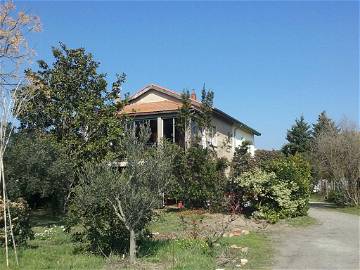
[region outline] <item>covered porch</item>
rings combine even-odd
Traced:
[[[141,124],[149,125],[151,131],[151,135],[149,141],[150,144],[159,144],[161,141],[166,140],[170,142],[175,143],[181,147],[185,147],[185,135],[181,131],[178,125],[178,122],[176,114],[167,114],[163,115],[156,115],[140,116],[136,116],[134,121],[137,126]]]

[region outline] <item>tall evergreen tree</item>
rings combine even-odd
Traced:
[[[300,119],[296,119],[294,124],[291,129],[287,131],[287,135],[286,138],[288,142],[287,144],[283,146],[282,151],[287,155],[293,155],[297,153],[305,153],[309,151],[310,149],[311,138],[311,134],[310,125],[305,121],[303,116],[301,116]]]
[[[312,134],[313,138],[318,138],[321,133],[328,132],[333,133],[337,133],[339,132],[339,128],[337,127],[335,123],[332,119],[328,117],[325,111],[323,111],[319,114],[317,122],[314,124],[313,125],[313,129]]]

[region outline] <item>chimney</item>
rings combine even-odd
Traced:
[[[191,97],[191,99],[196,100],[197,100],[195,90],[192,90]]]

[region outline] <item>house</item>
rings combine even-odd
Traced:
[[[180,131],[177,124],[177,117],[179,110],[182,106],[181,94],[157,85],[150,84],[137,92],[129,98],[129,104],[124,107],[123,112],[132,117],[137,121],[149,121],[151,132],[150,142],[154,143],[158,143],[163,139],[167,139],[185,147],[190,138],[198,131],[193,123],[184,136]],[[201,134],[201,142],[204,147],[211,145],[216,151],[219,157],[224,157],[231,161],[236,147],[240,145],[246,140],[251,142],[249,152],[253,155],[255,151],[255,141],[253,137],[262,135],[259,132],[222,111],[213,107],[212,122],[213,129],[205,134]],[[191,93],[191,106],[194,111],[199,110],[201,102],[197,100],[195,93]]]

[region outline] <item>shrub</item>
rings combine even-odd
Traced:
[[[245,211],[258,218],[262,218],[274,223],[280,218],[291,217],[302,215],[306,215],[308,208],[310,177],[310,165],[300,156],[297,155],[286,158],[285,157],[274,160],[270,163],[265,171],[258,168],[243,173],[238,177],[233,180],[234,187],[242,206]]]
[[[13,226],[13,230],[15,241],[17,245],[22,245],[26,244],[26,241],[34,238],[34,234],[31,228],[30,221],[30,210],[25,200],[20,198],[16,201],[7,201],[8,205],[10,209],[12,226]],[[4,245],[5,241],[4,218],[2,210],[4,206],[2,198],[0,200],[0,207],[2,215],[0,217],[0,241],[1,245]],[[12,239],[9,235],[9,231],[8,232],[8,240],[11,245]],[[6,223],[9,224],[9,219]],[[9,230],[9,226],[8,229]]]
[[[198,145],[193,145],[185,151],[179,150],[174,158],[173,173],[175,177],[175,181],[170,191],[170,196],[184,201],[191,207],[206,207],[208,202],[213,209],[220,205],[221,205],[224,195],[226,184],[225,170],[227,166],[227,162],[223,159],[218,159],[213,150],[206,148],[205,149]]]
[[[268,166],[268,170],[275,172],[276,175],[279,180],[288,186],[291,191],[290,196],[292,202],[293,200],[297,204],[295,213],[290,216],[306,215],[308,208],[308,204],[310,195],[311,173],[311,168],[309,162],[304,158],[298,154],[297,155],[286,157],[288,158],[282,158],[275,160]]]

